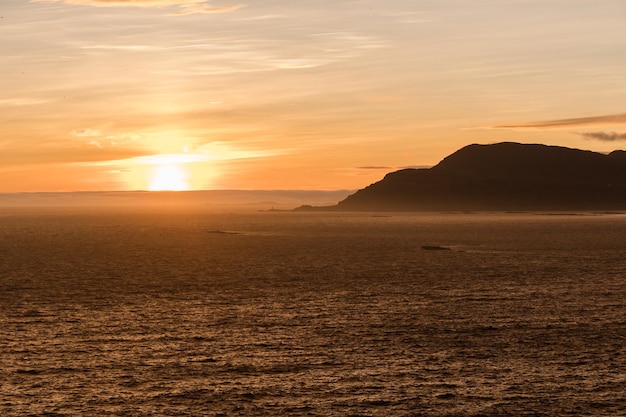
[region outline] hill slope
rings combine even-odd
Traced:
[[[471,210],[626,210],[626,152],[616,151],[608,155],[582,150],[535,144],[500,143],[490,145],[469,145],[452,154],[430,169],[406,169],[388,174],[382,180],[356,192],[329,209],[351,211]]]

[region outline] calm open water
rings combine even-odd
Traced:
[[[0,213],[0,416],[602,416],[626,416],[626,215],[454,214],[397,214],[277,213],[221,214],[184,211],[23,210],[3,209]],[[427,251],[421,245],[442,245],[452,250]]]

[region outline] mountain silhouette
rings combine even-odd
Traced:
[[[555,146],[505,142],[487,145],[472,144],[461,149],[443,159],[438,165],[428,169],[405,169],[387,174],[382,180],[356,192],[334,206],[316,209],[351,211],[410,211],[433,210],[619,210],[626,209],[626,151],[617,151],[607,154]]]

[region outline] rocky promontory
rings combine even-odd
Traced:
[[[301,207],[299,210],[376,211],[490,210],[626,210],[626,151],[617,151],[607,154],[556,146],[505,142],[486,145],[471,144],[448,156],[435,166],[427,169],[405,169],[387,174],[383,179],[356,192],[334,206],[320,207]]]

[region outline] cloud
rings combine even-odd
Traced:
[[[593,140],[606,141],[604,142],[622,141],[622,140],[626,141],[626,133],[612,132],[605,132],[599,131],[597,132],[583,132],[578,134],[586,139]]]
[[[0,100],[0,106],[26,106],[42,104],[48,103],[54,101],[49,99],[25,98],[17,98],[13,99],[4,99]]]
[[[113,147],[121,145],[128,145],[138,141],[141,139],[141,135],[129,133],[124,133],[116,135],[106,135],[99,130],[91,128],[84,128],[71,131],[70,136],[83,140],[87,145],[94,146],[100,149],[107,147]]]
[[[103,136],[101,132],[95,129],[87,128],[83,129],[78,129],[71,132],[70,133],[73,137],[82,138],[86,138]]]
[[[180,10],[169,15],[178,16],[200,13],[205,14],[226,13],[235,11],[245,6],[241,4],[221,6],[214,6],[209,2],[205,0],[30,0],[33,2],[60,3],[74,5],[86,5],[102,7],[155,7],[157,8],[178,6]]]
[[[205,162],[211,160],[211,156],[203,154],[192,154],[185,153],[181,154],[168,154],[146,155],[133,158],[133,162],[144,165],[158,165],[183,164],[201,162]]]
[[[268,20],[281,19],[285,19],[289,18],[285,15],[275,14],[272,14],[268,15],[264,15],[248,17],[237,19],[239,21],[261,21]]]
[[[240,4],[217,7],[212,6],[208,3],[197,3],[193,4],[180,4],[181,10],[170,14],[173,16],[178,16],[198,13],[203,14],[228,13],[233,12],[245,6]]]
[[[492,129],[553,129],[566,128],[580,126],[626,125],[626,113],[621,114],[597,116],[593,117],[585,117],[532,122],[528,122],[520,123],[489,126]]]
[[[133,51],[149,51],[153,50],[166,49],[164,48],[159,48],[154,46],[142,45],[111,45],[101,44],[99,45],[95,45],[81,46],[80,49],[91,50],[110,50]]]

